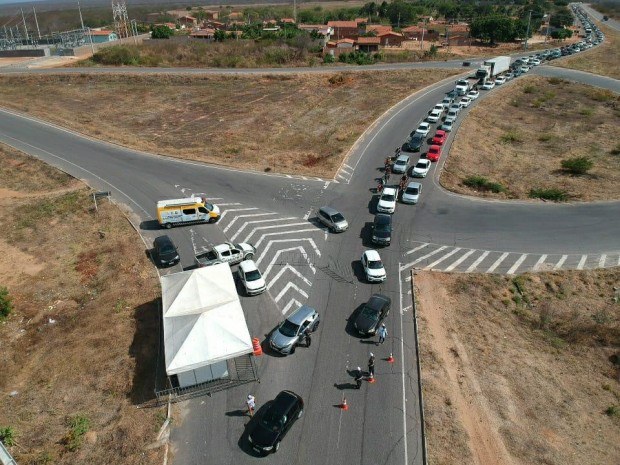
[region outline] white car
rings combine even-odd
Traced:
[[[422,190],[422,185],[417,182],[409,182],[402,194],[401,199],[403,203],[412,204],[417,204]]]
[[[525,73],[529,72],[530,68],[529,67],[524,65],[519,68],[519,70],[521,73]]]
[[[527,64],[529,63],[529,57],[522,57],[517,60],[520,60],[522,63]]]
[[[392,187],[384,187],[380,198],[377,207],[377,211],[381,213],[394,213],[395,209],[398,192],[396,188]]]
[[[419,159],[417,163],[414,167],[412,172],[412,176],[415,177],[422,177],[422,178],[426,177],[430,170],[431,166],[432,165],[430,160],[426,159]]]
[[[361,262],[365,272],[366,278],[369,282],[381,282],[385,281],[386,277],[386,272],[383,264],[380,257],[379,253],[375,250],[368,250],[363,253],[361,258]]]
[[[436,123],[440,118],[442,114],[442,111],[437,110],[433,109],[426,118],[427,122],[432,123]]]
[[[458,114],[460,112],[461,108],[460,104],[458,103],[454,103],[449,107],[448,112],[453,111],[454,111]]]
[[[237,274],[248,296],[260,294],[266,290],[266,283],[262,275],[253,260],[244,260],[239,265]]]
[[[495,85],[501,85],[505,83],[506,82],[506,78],[502,76],[495,78]]]
[[[453,127],[453,121],[451,120],[447,120],[438,128],[446,132],[451,132],[451,131]]]
[[[415,132],[418,134],[421,134],[422,136],[426,137],[430,131],[430,124],[426,122],[422,122],[418,127]]]
[[[464,108],[468,107],[472,102],[472,99],[468,97],[464,97],[460,100],[459,104]]]
[[[452,102],[452,99],[449,97],[444,97],[441,103],[444,108],[445,109],[449,107]]]
[[[494,88],[495,84],[495,82],[493,81],[486,81],[481,87],[482,90],[490,90]]]
[[[442,113],[445,109],[444,105],[441,102],[433,107],[433,110],[436,110]]]
[[[477,99],[479,96],[479,92],[476,90],[471,90],[467,95],[467,97],[471,99],[472,101]]]
[[[542,63],[541,62],[539,59],[535,58],[530,60],[529,65],[538,66]]]
[[[458,112],[456,110],[450,109],[447,114],[444,120],[444,122],[452,122],[452,123],[456,120],[458,116]]]
[[[396,173],[401,174],[406,172],[407,170],[410,158],[409,155],[404,154],[400,154],[394,163],[392,169],[393,173]]]

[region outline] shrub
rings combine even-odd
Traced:
[[[95,53],[92,58],[93,61],[100,64],[117,66],[124,65],[137,65],[140,61],[140,53],[137,48],[119,45],[102,49]]]
[[[529,195],[530,198],[539,198],[544,200],[559,201],[564,201],[568,200],[568,196],[567,192],[559,189],[553,188],[544,189],[543,187],[538,189],[531,189]]]
[[[510,130],[500,137],[501,142],[506,144],[511,143],[515,143],[522,142],[522,138],[520,134],[516,131],[514,130]]]
[[[335,61],[335,57],[329,53],[324,55],[323,60],[324,63],[334,63]]]
[[[14,429],[12,427],[8,426],[9,427],[0,427],[0,441],[1,441],[7,446],[13,446],[15,443],[15,438],[16,434]]]
[[[610,152],[613,155],[620,155],[620,144],[619,144],[615,146]]]
[[[0,321],[5,318],[9,316],[13,309],[12,301],[8,293],[8,289],[4,287],[0,287]]]
[[[151,37],[154,39],[169,39],[173,34],[174,36],[174,31],[169,28],[170,27],[163,25],[159,25],[161,26],[155,26],[152,31]]]
[[[605,414],[611,417],[615,417],[620,416],[620,407],[617,405],[613,405],[611,406],[610,406],[605,410]]]
[[[537,92],[537,88],[535,86],[531,85],[528,85],[523,88],[523,93],[527,94],[531,94]]]
[[[480,176],[470,176],[463,180],[464,185],[471,188],[482,191],[490,191],[494,193],[501,193],[506,191],[505,187],[499,183],[489,181],[489,180],[484,177]]]
[[[579,111],[580,115],[585,116],[591,116],[594,114],[595,110],[595,109],[590,107],[587,107],[583,108]]]
[[[68,451],[74,451],[78,449],[81,445],[83,440],[83,436],[87,433],[90,427],[90,420],[86,416],[82,415],[77,415],[70,418],[69,423],[70,430],[65,440]]]
[[[562,160],[561,165],[563,170],[575,175],[582,175],[588,172],[594,165],[593,161],[587,157],[576,157],[568,159]]]

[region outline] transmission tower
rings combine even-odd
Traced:
[[[129,23],[126,4],[124,0],[120,0],[116,2],[112,0],[112,9],[113,13],[114,23],[115,30],[119,38],[124,38],[129,37]]]

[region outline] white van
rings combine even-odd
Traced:
[[[174,225],[193,223],[211,223],[217,221],[220,216],[220,208],[210,203],[203,197],[189,197],[191,198],[163,200],[157,202],[157,211],[158,221],[161,227],[170,228]]]

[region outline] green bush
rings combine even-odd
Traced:
[[[523,89],[523,93],[528,94],[536,93],[538,90],[535,86],[531,85],[526,85]]]
[[[530,198],[537,198],[545,200],[558,201],[564,201],[568,200],[568,196],[567,192],[559,189],[553,188],[546,189],[543,188],[539,189],[531,189],[529,195]]]
[[[522,137],[517,131],[513,130],[509,130],[504,134],[500,137],[501,142],[505,144],[522,142]]]
[[[586,173],[593,168],[594,164],[590,158],[586,157],[575,157],[568,159],[562,160],[561,165],[563,170],[575,175],[582,175]]]
[[[499,193],[506,192],[507,189],[499,183],[490,181],[484,177],[480,176],[470,176],[463,180],[464,185],[471,188],[482,191],[489,191],[495,193]]]
[[[615,417],[620,416],[620,407],[617,405],[612,405],[605,410],[605,414],[611,417]]]
[[[12,427],[8,426],[9,427],[0,427],[0,440],[3,444],[7,446],[11,446],[15,445],[15,439],[16,433],[14,429]]]
[[[334,63],[335,61],[335,57],[332,55],[328,53],[324,55],[323,60],[324,63]]]
[[[161,26],[155,26],[152,31],[151,37],[154,39],[167,39],[172,36],[174,35],[174,31],[169,28],[170,27],[163,25],[159,25]]]
[[[94,54],[92,58],[93,61],[100,64],[117,66],[124,65],[136,65],[140,63],[140,53],[137,48],[121,45],[117,45],[102,49]]]
[[[9,316],[13,309],[12,301],[8,293],[8,289],[5,287],[0,287],[0,321]]]
[[[77,415],[70,418],[69,423],[70,430],[66,438],[66,446],[69,451],[75,451],[81,446],[83,439],[84,435],[89,431],[90,427],[90,420],[86,416],[82,415]]]

